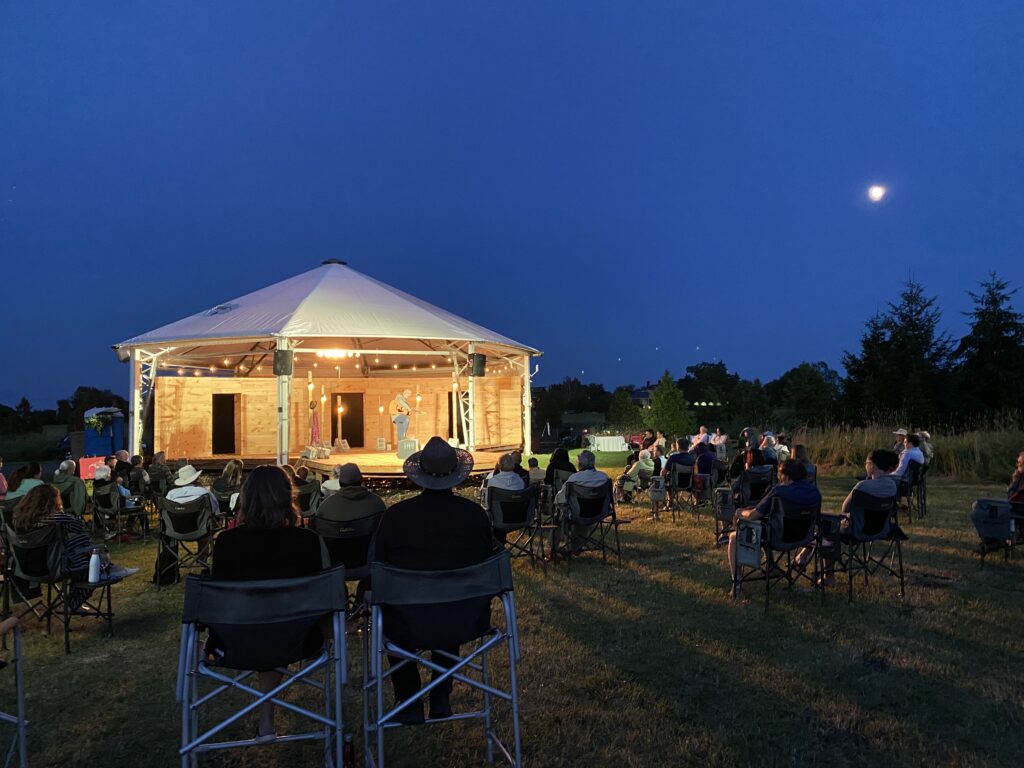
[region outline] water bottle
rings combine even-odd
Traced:
[[[100,576],[100,568],[101,562],[100,551],[98,547],[97,547],[92,550],[92,552],[89,563],[88,572],[88,579],[90,583],[95,583],[99,582]]]
[[[344,735],[343,754],[343,759],[342,761],[345,766],[354,766],[355,757],[354,756],[353,734],[349,733]]]

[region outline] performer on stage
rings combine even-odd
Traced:
[[[409,420],[409,415],[414,410],[409,403],[407,398],[413,394],[411,389],[405,389],[391,401],[389,411],[397,430],[397,440],[400,441],[404,439],[408,428]]]

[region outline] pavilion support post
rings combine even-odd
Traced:
[[[129,429],[129,436],[128,447],[130,455],[137,455],[141,453],[141,443],[143,427],[143,410],[141,406],[141,369],[142,365],[141,358],[142,353],[140,349],[133,348],[129,359],[130,373]]]
[[[526,457],[532,454],[532,397],[530,371],[530,356],[525,354],[522,358],[522,402],[523,424],[523,456]]]
[[[473,452],[476,447],[476,441],[475,426],[476,420],[475,407],[476,403],[475,392],[475,378],[473,375],[473,365],[471,356],[475,354],[476,348],[475,344],[469,343],[467,353],[470,356],[467,360],[468,399],[467,432],[465,436],[468,450]]]
[[[289,433],[290,425],[289,420],[291,375],[277,375],[277,464],[280,466],[288,463],[289,457]],[[284,337],[276,337],[276,349],[284,351],[290,350],[290,340]]]

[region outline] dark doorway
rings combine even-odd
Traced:
[[[465,443],[463,427],[462,421],[458,414],[458,406],[456,400],[457,394],[449,392],[448,395],[448,421],[449,435],[456,436],[460,445]]]
[[[332,398],[332,409],[329,415],[331,419],[331,427],[330,431],[332,445],[338,437],[338,405],[343,406],[344,410],[342,416],[342,432],[341,437],[346,440],[351,448],[364,447],[364,432],[363,393],[333,393]]]
[[[212,394],[212,454],[237,454],[236,433],[236,394]]]

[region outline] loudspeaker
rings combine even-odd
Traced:
[[[293,352],[290,350],[275,350],[273,361],[273,373],[277,376],[290,376],[293,372]]]
[[[486,370],[486,355],[478,353],[469,354],[470,371],[470,375],[476,377],[481,377],[485,376]]]
[[[419,450],[419,441],[416,439],[404,439],[399,441],[397,454],[400,459],[404,460]]]

